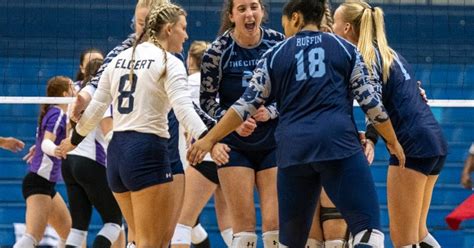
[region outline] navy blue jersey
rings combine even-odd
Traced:
[[[278,126],[275,133],[277,145],[277,165],[281,168],[308,163],[347,158],[362,150],[353,117],[353,99],[357,100],[372,122],[377,123],[386,121],[388,117],[380,98],[373,88],[375,77],[370,76],[360,54],[354,46],[346,41],[332,34],[310,31],[302,31],[269,50],[258,63],[249,87],[241,98],[232,106],[244,119],[255,112],[260,105],[268,101],[276,100],[280,116]]]
[[[421,158],[425,157],[442,156],[447,155],[447,143],[443,135],[441,128],[435,118],[430,108],[420,95],[418,85],[413,76],[411,68],[405,59],[400,55],[396,53],[394,60],[390,69],[390,74],[387,83],[383,84],[382,89],[383,103],[386,108],[399,141],[402,146],[407,157]],[[378,76],[382,77],[381,63],[377,63]],[[380,55],[378,61],[381,62]]]
[[[232,38],[231,31],[228,31],[214,41],[211,46],[203,56],[201,67],[201,79],[200,102],[202,109],[215,119],[220,119],[228,108],[241,96],[247,87],[258,61],[267,50],[285,38],[282,34],[273,30],[265,28],[261,28],[262,32],[262,37],[260,42],[252,48],[243,48]],[[278,114],[274,103],[269,102],[265,105],[270,112],[271,118],[268,122],[257,123],[257,127],[251,136],[245,137],[241,137],[235,132],[226,137],[223,142],[233,147],[245,150],[263,150],[275,148],[274,132],[277,122]]]

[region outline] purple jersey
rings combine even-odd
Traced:
[[[36,147],[35,153],[30,167],[30,171],[37,174],[42,177],[52,182],[56,182],[60,179],[61,171],[60,169],[61,165],[61,160],[57,158],[48,155],[43,152],[41,148],[41,144],[46,130],[56,135],[56,140],[53,142],[58,146],[62,140],[66,138],[66,113],[56,106],[50,106],[47,111],[47,112],[43,118],[41,125],[37,130]]]

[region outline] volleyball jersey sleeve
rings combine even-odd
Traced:
[[[117,46],[107,54],[105,58],[103,63],[97,72],[96,76],[92,78],[88,84],[82,89],[89,93],[92,97],[93,96],[95,91],[98,87],[99,81],[105,69],[112,60],[119,54],[123,51],[133,46],[134,43],[136,39],[135,33],[132,33],[121,44]]]
[[[200,103],[202,110],[209,114],[213,119],[219,119],[225,114],[226,110],[220,107],[219,103],[217,101],[217,97],[221,80],[222,78],[222,74],[220,66],[222,51],[222,47],[219,41],[216,41],[204,54],[202,58],[201,71]]]
[[[376,124],[381,123],[389,119],[388,115],[382,103],[381,96],[374,89],[374,85],[378,82],[373,82],[377,79],[369,75],[368,71],[365,65],[359,52],[355,51],[353,59],[353,67],[350,79],[350,88],[354,97],[357,101],[364,112],[369,119],[372,124]]]
[[[472,155],[474,155],[474,143],[472,143],[470,149],[469,148],[469,153]]]
[[[60,132],[64,131],[66,126],[65,125],[62,120],[63,118],[64,112],[63,112],[57,108],[50,108],[48,112],[45,116],[43,122],[43,126],[44,130],[49,132],[57,136]]]
[[[103,73],[100,79],[97,90],[93,96],[92,101],[86,109],[83,115],[76,126],[75,131],[78,134],[84,137],[97,127],[98,123],[103,119],[105,113],[108,109],[112,101],[112,96],[110,90],[111,86],[110,77],[109,75],[111,72],[109,68],[106,68]]]
[[[270,116],[270,119],[274,119],[278,118],[279,114],[279,111],[278,113],[276,102],[273,102],[273,103],[267,106],[266,107],[269,112]]]
[[[211,117],[205,112],[194,102],[192,102],[195,110],[198,115],[200,118],[204,123],[208,129],[211,129],[217,122],[216,120]]]
[[[248,86],[244,93],[238,101],[231,106],[239,115],[243,119],[241,120],[246,120],[250,116],[254,115],[259,107],[269,100],[270,100],[271,90],[271,83],[267,63],[267,58],[269,57],[269,53],[265,53],[261,60],[258,62]]]
[[[192,136],[193,138],[198,139],[202,133],[204,133],[207,129],[206,125],[201,120],[194,108],[189,91],[188,91],[186,86],[187,78],[186,72],[183,63],[176,58],[169,58],[166,66],[167,74],[166,80],[164,84],[165,91],[166,91],[171,105],[178,120]]]

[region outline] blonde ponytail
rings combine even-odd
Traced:
[[[382,62],[382,68],[383,82],[386,83],[390,75],[390,68],[393,62],[395,53],[389,46],[385,34],[385,27],[383,13],[382,9],[378,7],[373,8],[367,3],[361,0],[357,1],[351,1],[341,4],[344,8],[342,15],[344,20],[349,23],[354,27],[354,30],[358,36],[358,41],[357,46],[368,68],[370,73],[373,73],[373,67],[377,62],[375,46],[379,49]]]
[[[383,64],[382,68],[383,74],[383,81],[386,83],[390,75],[390,68],[393,62],[395,53],[393,49],[389,47],[386,37],[384,20],[382,8],[376,7],[373,14],[374,18],[375,32],[375,39],[382,58]]]

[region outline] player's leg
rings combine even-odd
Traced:
[[[324,243],[323,232],[321,223],[320,218],[320,202],[318,202],[314,216],[312,221],[311,228],[309,233],[308,240],[305,246],[305,248],[324,248]]]
[[[175,232],[172,241],[172,247],[190,247],[192,236],[192,229],[200,213],[217,187],[217,185],[210,181],[194,168],[188,167],[185,174],[185,191],[183,205]]]
[[[354,237],[353,242],[354,247],[366,247],[381,248],[384,244],[384,236],[380,227],[380,213],[379,204],[372,175],[368,166],[364,153],[361,151],[354,155],[344,159],[325,162],[321,169],[321,181],[328,195],[340,211],[347,223],[349,229]]]
[[[398,162],[391,158],[387,179],[387,200],[390,224],[390,236],[395,247],[402,247],[417,244],[419,241],[419,228],[426,185],[428,176],[414,168],[415,161],[409,158],[406,161],[406,168],[401,168],[397,166]]]
[[[66,159],[62,161],[62,174],[66,187],[69,203],[69,209],[72,221],[72,227],[66,241],[66,248],[81,247],[82,244],[86,243],[89,224],[92,214],[92,205],[90,202],[86,192],[75,179],[74,172],[79,165],[78,156],[73,155],[69,155]]]
[[[173,205],[177,202],[175,198],[171,183],[162,183],[156,185],[150,186],[140,190],[132,192],[131,196],[133,208],[133,213],[135,225],[135,239],[138,247],[158,247],[167,248],[171,240],[176,222],[174,218],[175,215],[180,206]]]
[[[333,202],[329,198],[323,187],[321,194],[320,200],[321,210],[321,222],[324,235],[324,248],[344,248],[346,244],[347,240],[347,226],[345,221],[340,213],[337,209]]]
[[[444,156],[438,158],[436,162],[433,163],[433,168],[428,176],[427,182],[425,186],[425,190],[423,199],[423,203],[420,221],[419,228],[419,234],[420,246],[423,248],[437,248],[441,247],[435,238],[430,234],[426,224],[427,220],[428,213],[431,202],[433,190],[437,180],[441,171],[444,166],[446,157]]]
[[[114,197],[116,200],[120,208],[120,210],[123,216],[124,217],[128,227],[127,238],[128,244],[127,242],[127,247],[132,246],[134,246],[135,242],[135,225],[133,213],[133,206],[131,200],[131,192],[124,192],[122,193],[113,193]]]
[[[83,166],[81,172],[76,173],[79,182],[86,191],[90,201],[97,210],[104,224],[94,240],[93,248],[107,248],[111,247],[113,243],[117,241],[120,235],[123,231],[121,227],[122,223],[122,215],[119,207],[106,181],[106,168],[92,160],[93,163],[89,163],[87,167]]]
[[[232,247],[238,247],[243,246],[244,243],[250,247],[256,247],[256,243],[257,237],[255,233],[256,225],[256,217],[253,192],[255,184],[255,172],[252,168],[240,166],[219,167],[218,174],[222,189],[224,193],[227,205],[231,216],[233,233]]]
[[[214,194],[214,202],[218,225],[221,235],[227,247],[230,247],[232,242],[233,235],[231,217],[229,209],[228,209],[224,194],[220,186],[218,186]]]
[[[278,220],[278,204],[276,180],[277,171],[277,167],[275,166],[270,168],[258,171],[256,174],[256,183],[259,194],[260,200],[260,206],[262,218],[262,235],[264,246],[266,248],[274,248],[278,247],[278,237],[279,233]]]
[[[307,242],[308,237],[320,192],[320,179],[319,174],[309,165],[301,165],[285,168],[278,168],[277,175],[278,202],[279,210],[279,237],[280,247],[304,247]]]
[[[61,242],[65,244],[66,240],[71,229],[72,222],[70,214],[68,209],[62,197],[59,193],[55,193],[57,194],[52,198],[51,211],[48,217],[48,222],[55,230],[58,234],[61,240]]]
[[[29,172],[24,178],[22,184],[22,190],[23,196],[26,201],[26,212],[25,216],[26,228],[25,234],[15,243],[14,248],[34,248],[42,238],[48,221],[48,218],[52,208],[52,198],[56,193],[54,189],[54,184],[34,173]]]

